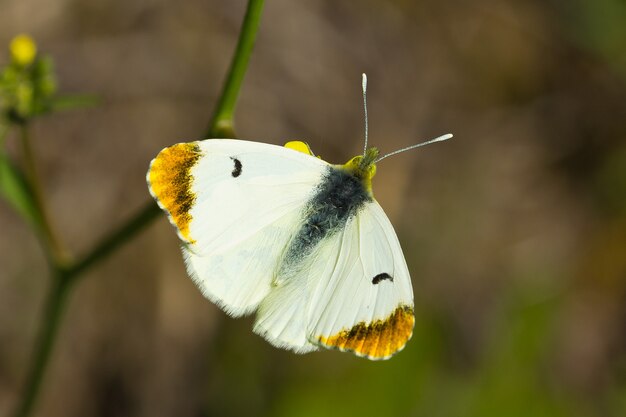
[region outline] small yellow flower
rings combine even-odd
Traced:
[[[33,62],[37,52],[37,47],[35,43],[31,37],[27,35],[22,34],[15,37],[11,42],[9,47],[11,56],[13,61],[19,65],[26,66]]]

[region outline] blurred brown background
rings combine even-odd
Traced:
[[[240,138],[281,144],[288,139],[306,139],[327,161],[342,162],[361,151],[363,124],[360,90],[361,72],[369,74],[370,141],[385,153],[450,131],[455,139],[382,161],[374,185],[376,195],[397,229],[413,276],[417,321],[414,335],[405,350],[388,362],[376,363],[332,351],[300,356],[273,348],[251,332],[252,318],[232,320],[204,298],[186,276],[175,233],[164,216],[86,276],[73,293],[44,384],[36,416],[334,416],[625,416],[626,412],[626,6],[622,0],[574,1],[352,1],[313,0],[305,2],[267,1],[258,38],[237,109],[236,128]],[[54,57],[62,93],[96,93],[102,104],[91,109],[60,113],[38,120],[32,133],[55,224],[67,245],[79,254],[138,210],[149,198],[144,176],[149,162],[162,147],[184,140],[199,139],[206,128],[234,48],[246,5],[244,1],[4,0],[0,3],[0,62],[7,62],[6,44],[18,33],[31,33],[42,52]],[[30,229],[3,201],[0,205],[0,415],[6,415],[19,396],[49,279],[44,256]],[[9,137],[8,146],[16,156],[16,137]]]

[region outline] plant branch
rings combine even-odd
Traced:
[[[107,256],[126,242],[148,225],[163,212],[154,201],[150,201],[144,207],[119,229],[113,232],[104,238],[86,255],[82,259],[68,267],[64,275],[65,279],[72,282],[91,266]]]
[[[44,242],[44,246],[48,252],[48,255],[52,264],[58,266],[68,265],[69,257],[52,225],[51,219],[45,201],[32,146],[27,124],[20,125],[20,132],[25,174],[32,194],[33,202],[41,220],[40,224]]]
[[[234,56],[215,111],[205,137],[210,138],[222,137],[223,138],[231,138],[235,137],[233,120],[234,112],[242,82],[246,72],[255,42],[264,3],[264,0],[249,0],[246,12],[240,33]]]
[[[36,346],[30,366],[27,378],[27,382],[19,404],[14,414],[15,417],[26,417],[31,414],[41,387],[44,375],[62,318],[69,287],[64,280],[59,277],[55,277],[48,292],[45,306],[42,315],[42,326],[37,337]]]

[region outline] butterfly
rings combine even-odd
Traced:
[[[389,220],[373,195],[372,184],[377,162],[396,153],[452,137],[447,135],[379,157],[377,148],[367,148],[366,77],[363,73],[363,92],[366,120],[366,140],[364,152],[341,165],[333,165],[315,156],[307,144],[300,141],[292,141],[283,146],[231,139],[213,139],[177,144],[163,149],[151,163],[147,176],[149,190],[178,232],[188,273],[204,295],[234,318],[257,312],[253,330],[275,346],[301,353],[317,350],[322,347],[348,351],[372,360],[387,359],[402,349],[410,338],[414,327],[413,294],[409,271],[397,236]]]

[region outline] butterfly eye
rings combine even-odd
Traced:
[[[377,275],[372,279],[372,284],[376,285],[377,284],[384,280],[391,280],[389,281],[393,282],[393,277],[386,273],[382,273]]]
[[[236,158],[232,157],[231,158],[234,163],[234,168],[231,174],[235,178],[241,175],[242,170],[242,166],[241,161]]]

